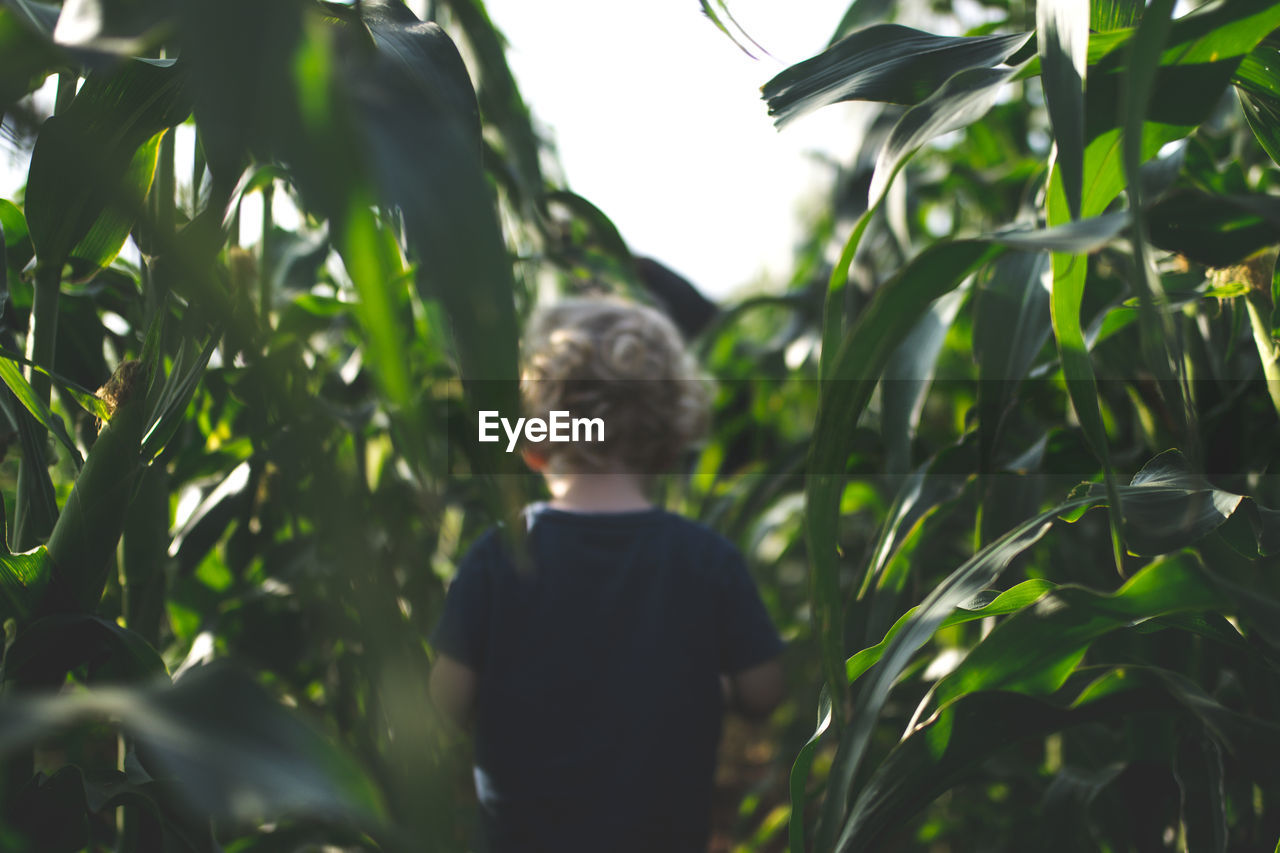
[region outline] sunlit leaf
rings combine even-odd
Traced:
[[[915,719],[927,718],[930,709],[942,707],[962,695],[982,690],[1008,690],[1038,695],[1055,692],[1066,680],[1091,642],[1107,634],[1153,618],[1176,613],[1223,608],[1230,603],[1215,587],[1193,555],[1185,553],[1154,562],[1136,574],[1114,593],[1100,593],[1078,587],[1059,587],[997,626],[984,640],[972,649],[954,671],[937,683],[917,710]]]

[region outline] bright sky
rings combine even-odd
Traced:
[[[805,117],[778,133],[773,127],[758,88],[781,69],[824,48],[850,0],[798,0],[784,5],[773,0],[730,0],[730,9],[744,29],[770,53],[757,60],[747,56],[702,15],[698,0],[653,0],[645,4],[620,5],[592,0],[485,0],[491,18],[509,41],[509,63],[536,119],[551,130],[570,188],[592,201],[611,217],[634,252],[658,258],[713,296],[723,296],[768,270],[779,279],[789,273],[791,249],[799,238],[797,212],[803,200],[818,201],[831,172],[805,153],[820,149],[846,161],[855,146],[848,111],[836,106]]]

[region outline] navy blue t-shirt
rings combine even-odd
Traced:
[[[518,571],[500,534],[491,530],[477,541],[460,565],[432,639],[434,648],[477,672],[476,782],[487,849],[495,852],[706,851],[714,770],[723,710],[718,675],[736,673],[776,656],[783,648],[736,547],[710,529],[663,510],[591,514],[534,507],[528,541],[532,565]]]

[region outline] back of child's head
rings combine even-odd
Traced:
[[[527,416],[547,419],[552,411],[565,411],[573,418],[600,418],[604,425],[604,441],[547,444],[540,447],[552,471],[581,473],[619,471],[643,475],[668,471],[681,453],[704,434],[709,420],[709,398],[677,329],[663,314],[651,308],[615,298],[597,297],[567,299],[536,311],[527,328],[523,349],[522,392]]]

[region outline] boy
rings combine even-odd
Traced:
[[[475,724],[475,777],[486,847],[490,851],[701,853],[706,850],[717,745],[725,705],[752,716],[768,715],[782,698],[781,644],[736,548],[709,529],[652,505],[645,489],[652,474],[670,469],[682,450],[705,430],[709,406],[678,333],[667,319],[652,309],[613,300],[580,299],[561,302],[536,316],[527,335],[522,390],[529,418],[560,411],[603,420],[605,434],[599,443],[526,444],[525,460],[545,477],[552,499],[528,509],[531,569],[518,570],[494,530],[481,537],[461,563],[431,643],[438,654],[431,678],[432,697],[454,720]]]

